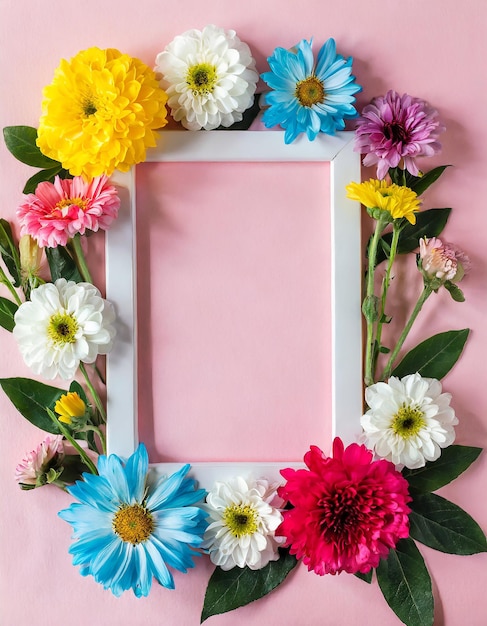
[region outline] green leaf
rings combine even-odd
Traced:
[[[432,626],[434,618],[434,602],[430,577],[421,554],[412,539],[403,539],[398,542],[396,549],[391,550],[387,559],[382,559],[376,570],[378,582],[385,599],[390,607],[403,623],[409,626]]]
[[[444,228],[451,212],[451,208],[433,208],[416,214],[416,224],[414,225],[407,223],[402,230],[399,236],[398,245],[398,253],[401,254],[409,253],[417,249],[419,245],[419,240],[425,236],[429,238],[438,236]],[[388,258],[388,252],[392,239],[392,233],[387,233],[380,239],[377,255],[376,266]]]
[[[434,491],[444,486],[452,481],[464,472],[478,457],[482,451],[482,448],[458,445],[452,445],[442,450],[441,456],[435,462],[427,462],[424,467],[417,469],[403,469],[402,474],[408,481],[410,488],[420,492],[426,493]]]
[[[368,573],[364,573],[356,572],[354,575],[358,578],[369,584],[371,584],[373,575],[373,569],[371,569]]]
[[[15,325],[14,316],[18,308],[17,304],[5,298],[0,297],[0,326],[11,332]]]
[[[421,176],[414,176],[406,170],[403,170],[398,167],[389,169],[389,173],[391,177],[392,182],[398,185],[404,185],[410,188],[419,196],[432,184],[438,179],[449,165],[437,167]]]
[[[450,554],[469,555],[487,551],[487,540],[482,530],[472,517],[458,506],[435,494],[429,493],[418,494],[413,493],[413,500],[410,504],[412,511],[409,516],[410,524],[410,536],[431,548]]]
[[[58,246],[55,248],[45,248],[45,251],[48,262],[50,268],[51,278],[54,283],[58,278],[63,278],[77,282],[84,282],[79,272],[75,262],[64,246]]]
[[[21,162],[34,167],[45,168],[53,168],[58,162],[45,156],[36,145],[37,133],[37,129],[29,126],[10,126],[3,129],[5,143],[9,151]]]
[[[410,187],[418,196],[422,194],[430,186],[442,175],[446,168],[450,167],[450,165],[445,165],[443,166],[439,166],[433,169],[426,173],[421,177],[413,177],[416,179],[411,183]]]
[[[24,187],[23,192],[25,194],[35,193],[38,183],[46,181],[53,182],[55,177],[55,176],[59,174],[62,168],[60,163],[54,167],[49,169],[43,169],[38,172],[30,178],[29,178]]]
[[[465,297],[462,291],[457,285],[450,281],[446,281],[443,286],[447,289],[451,296],[454,301],[459,302],[463,302],[465,301]]]
[[[24,378],[6,378],[0,380],[0,385],[6,394],[20,413],[30,422],[42,430],[50,433],[59,434],[58,430],[46,411],[46,407],[53,407],[55,403],[66,390],[55,388],[33,380]]]
[[[0,252],[7,268],[14,281],[14,286],[19,287],[21,283],[20,264],[20,258],[17,245],[14,239],[10,225],[5,219],[0,219]]]
[[[439,380],[445,376],[452,368],[458,359],[463,349],[469,334],[469,329],[462,330],[442,332],[424,341],[408,352],[392,372],[392,375],[400,377],[417,372],[424,377],[435,378]]]
[[[247,567],[243,568],[234,568],[228,571],[224,571],[217,567],[209,580],[205,596],[201,619],[201,623],[211,616],[227,612],[245,605],[266,595],[283,582],[286,577],[297,564],[296,558],[290,555],[288,550],[280,550],[280,559],[271,563],[259,570],[251,570]]]

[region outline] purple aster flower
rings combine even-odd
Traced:
[[[391,89],[386,95],[374,98],[370,104],[365,106],[357,123],[355,149],[366,155],[363,161],[364,166],[377,165],[377,177],[382,180],[390,167],[397,167],[403,158],[405,167],[412,175],[418,175],[419,171],[414,161],[417,157],[434,155],[440,151],[441,145],[437,140],[439,134],[446,128],[438,122],[438,112],[423,100],[405,94],[401,96]]]

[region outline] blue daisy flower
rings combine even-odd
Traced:
[[[354,95],[363,88],[355,82],[355,78],[351,73],[353,58],[346,60],[336,52],[335,39],[329,38],[320,50],[315,64],[312,48],[312,41],[301,40],[292,51],[277,47],[268,61],[271,71],[261,74],[262,78],[273,91],[265,93],[264,102],[268,107],[263,113],[263,122],[267,128],[278,125],[285,129],[285,143],[290,144],[301,132],[306,132],[308,140],[314,140],[319,132],[334,135],[337,130],[343,130],[345,126],[344,120],[356,117],[358,113],[353,105],[355,101]]]
[[[99,475],[87,474],[68,490],[79,502],[59,512],[59,516],[72,525],[74,542],[69,551],[73,556],[73,564],[79,566],[81,575],[92,575],[98,583],[118,596],[131,587],[137,597],[147,596],[151,588],[153,576],[162,586],[174,589],[174,579],[167,566],[184,573],[194,565],[193,558],[197,553],[192,549],[200,546],[207,525],[205,512],[197,506],[189,506],[203,499],[206,494],[205,490],[195,490],[195,481],[185,477],[191,467],[187,464],[169,477],[148,481],[148,453],[142,443],[124,465],[117,455],[100,456],[98,462]]]

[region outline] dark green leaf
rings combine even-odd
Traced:
[[[56,175],[58,175],[62,169],[61,164],[57,164],[55,167],[48,169],[43,169],[38,172],[30,178],[29,178],[24,187],[23,192],[24,194],[28,194],[35,193],[38,183],[46,181],[53,182]]]
[[[0,219],[0,249],[1,255],[9,272],[13,279],[15,287],[19,287],[21,283],[20,266],[20,258],[17,245],[14,239],[10,225],[5,219]]]
[[[410,521],[410,536],[431,548],[450,554],[469,555],[487,551],[487,540],[482,530],[472,517],[459,507],[446,499],[431,493],[413,494],[413,501],[410,505],[412,509],[409,517]]]
[[[451,167],[448,164],[443,166],[439,166],[433,169],[426,173],[421,177],[415,177],[416,180],[412,181],[410,188],[419,196],[440,177],[447,167]]]
[[[7,378],[5,379],[0,379],[0,385],[6,394],[20,413],[30,422],[42,430],[50,433],[59,434],[58,430],[46,411],[46,407],[53,407],[55,403],[66,390],[55,388],[33,380],[24,378]]]
[[[54,282],[59,278],[63,278],[77,282],[82,282],[83,280],[79,272],[75,262],[64,246],[58,246],[55,248],[45,248],[46,255],[50,269],[52,282]]]
[[[398,253],[403,254],[411,252],[417,249],[419,245],[419,240],[424,237],[430,238],[438,236],[444,228],[451,212],[451,208],[433,208],[416,214],[416,224],[414,225],[407,223],[402,230],[399,236],[398,247]],[[381,239],[377,254],[377,265],[388,258],[388,252],[392,239],[392,233],[386,233]]]
[[[5,298],[0,297],[0,326],[11,332],[15,325],[14,316],[18,308],[17,304]]]
[[[444,286],[449,292],[453,300],[457,302],[463,302],[465,301],[465,297],[462,291],[457,285],[450,281],[445,281]]]
[[[424,341],[407,353],[402,360],[393,371],[392,375],[400,377],[417,372],[424,377],[435,378],[439,380],[445,376],[452,368],[458,359],[463,349],[469,334],[469,329],[440,333]]]
[[[209,580],[205,596],[201,619],[201,623],[213,615],[224,613],[245,605],[266,595],[283,582],[286,577],[297,564],[297,559],[286,550],[280,550],[280,559],[270,563],[262,569],[253,571],[248,568],[234,568],[228,571],[224,571],[217,567]]]
[[[440,488],[451,482],[466,470],[478,457],[482,451],[481,448],[457,445],[452,445],[442,450],[440,458],[433,462],[427,462],[424,467],[417,469],[403,469],[402,474],[408,481],[411,488],[417,491],[425,493],[435,491]]]
[[[368,573],[364,573],[356,572],[354,575],[358,578],[369,584],[371,584],[373,575],[373,569],[371,569]]]
[[[37,129],[29,126],[11,126],[3,128],[5,143],[9,151],[21,162],[34,167],[45,168],[53,168],[58,162],[45,156],[36,145],[37,133]]]
[[[446,165],[437,167],[421,176],[414,176],[406,170],[403,170],[398,167],[389,169],[389,173],[391,177],[392,182],[398,185],[403,185],[410,188],[419,196],[432,184],[438,179],[448,166]]]
[[[395,549],[391,550],[387,559],[382,559],[376,571],[379,585],[386,601],[390,607],[403,623],[409,626],[432,626],[434,618],[434,602],[430,577],[421,554],[412,539],[404,539],[399,541]]]

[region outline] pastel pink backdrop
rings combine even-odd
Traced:
[[[416,336],[467,326],[473,331],[462,359],[444,382],[460,420],[457,440],[460,444],[487,445],[485,350],[487,343],[486,252],[485,248],[487,180],[486,84],[478,69],[486,54],[487,5],[479,0],[470,0],[460,6],[456,0],[410,0],[407,4],[381,0],[332,2],[313,0],[298,4],[281,0],[235,2],[188,0],[177,8],[175,3],[148,0],[108,2],[52,0],[48,3],[35,3],[25,0],[0,0],[2,100],[0,104],[1,126],[38,123],[42,87],[50,82],[58,61],[90,46],[115,47],[140,58],[150,65],[159,51],[178,33],[210,23],[233,29],[251,46],[260,71],[266,71],[266,58],[276,46],[290,47],[302,38],[314,37],[317,46],[333,35],[342,54],[354,56],[354,71],[364,90],[357,101],[360,106],[390,88],[420,96],[438,107],[448,130],[443,136],[444,152],[427,166],[451,162],[454,166],[427,196],[426,205],[455,207],[444,235],[469,252],[475,268],[464,284],[467,301],[464,305],[451,303],[445,292],[430,298]],[[0,622],[6,626],[48,625],[193,626],[198,623],[210,566],[202,560],[188,575],[177,575],[175,592],[155,586],[149,598],[138,600],[128,593],[118,600],[72,568],[68,550],[71,529],[55,515],[72,500],[66,494],[51,488],[23,494],[13,481],[13,470],[23,454],[36,446],[42,434],[22,419],[4,396],[0,394],[2,497]],[[300,566],[286,585],[265,599],[230,614],[214,617],[207,623],[216,625],[353,626],[369,622],[382,626],[399,624],[384,602],[376,584],[369,586],[352,576],[318,578]],[[436,626],[482,626],[486,620],[487,561],[485,555],[466,557],[445,555],[423,548],[423,553],[433,577],[437,609]],[[486,482],[487,462],[484,457],[461,479],[442,490],[442,494],[463,507],[487,530]],[[0,216],[12,220],[29,169],[16,162],[1,145]],[[0,376],[29,376],[11,336],[2,330]],[[405,289],[414,291],[416,278],[413,267],[399,277]],[[397,317],[406,314],[398,308]]]

